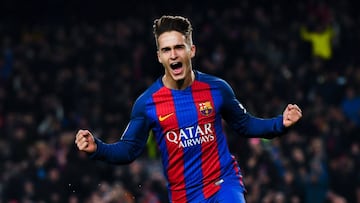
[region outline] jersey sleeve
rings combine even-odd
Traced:
[[[98,138],[94,138],[97,145],[96,152],[89,156],[93,159],[100,160],[115,164],[125,164],[130,163],[140,156],[145,147],[149,134],[150,126],[149,122],[145,114],[145,103],[144,98],[140,97],[136,101],[133,107],[130,120],[124,132],[121,137],[117,142],[109,144],[103,142]]]
[[[283,116],[281,115],[271,118],[262,118],[256,117],[247,112],[243,106],[238,100],[235,96],[233,90],[227,82],[223,81],[220,84],[220,86],[223,98],[223,104],[221,112],[224,119],[229,126],[238,134],[242,136],[251,137],[268,138],[272,138],[280,135],[285,133],[285,127],[283,124]]]

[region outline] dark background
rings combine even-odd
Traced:
[[[296,103],[303,109],[303,119],[284,136],[270,140],[249,139],[237,136],[227,127],[229,146],[241,165],[247,190],[246,197],[248,202],[360,202],[360,147],[359,143],[360,109],[360,70],[359,61],[360,21],[358,2],[350,0],[338,1],[264,1],[136,1],[132,2],[110,1],[44,1],[5,0],[0,2],[0,176],[0,202],[167,202],[166,182],[163,177],[156,145],[151,138],[142,156],[131,165],[117,166],[92,161],[84,154],[77,151],[73,142],[76,131],[82,128],[90,129],[96,135],[108,143],[118,140],[129,119],[133,101],[164,71],[156,59],[156,48],[152,33],[152,21],[164,14],[189,16],[194,28],[194,43],[198,47],[193,68],[224,78],[233,88],[240,102],[255,116],[270,117],[281,114],[287,103]],[[328,59],[320,58],[312,54],[311,43],[301,38],[300,31],[302,26],[313,32],[319,26],[330,26],[336,33],[332,41],[333,56]]]

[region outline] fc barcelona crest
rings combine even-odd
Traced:
[[[200,111],[202,115],[207,116],[211,114],[213,110],[213,108],[210,102],[211,101],[205,101],[207,102],[199,103],[199,111]]]

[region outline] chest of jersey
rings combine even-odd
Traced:
[[[218,137],[222,129],[221,122],[221,118],[219,114],[222,103],[222,98],[219,90],[211,86],[207,83],[196,81],[188,89],[181,91],[176,91],[165,88],[161,89],[152,96],[152,99],[155,109],[154,127],[153,128],[155,137],[160,148],[163,163],[166,175],[168,179],[171,191],[182,191],[182,189],[188,187],[192,188],[196,185],[206,184],[204,189],[205,196],[213,194],[215,190],[212,184],[207,183],[220,176],[219,147],[223,140],[222,136]],[[172,196],[181,199],[186,195],[181,192],[174,192]],[[204,179],[204,182],[199,181]]]
[[[176,91],[165,88],[153,95],[153,99],[156,111],[156,121],[157,135],[162,137],[167,142],[169,146],[173,145],[177,148],[189,147],[193,146],[214,140],[214,123],[217,111],[213,96],[211,89],[207,84],[195,82],[192,86],[185,90],[181,91]]]

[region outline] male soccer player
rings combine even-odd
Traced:
[[[87,130],[78,130],[75,141],[79,150],[89,153],[92,159],[103,160],[110,163],[123,164],[129,163],[138,158],[145,146],[150,130],[153,131],[161,153],[164,174],[168,181],[168,192],[170,201],[174,203],[192,202],[196,203],[203,202],[245,202],[243,193],[244,189],[240,168],[234,157],[230,154],[222,125],[223,118],[239,136],[270,138],[283,134],[286,128],[297,122],[302,116],[300,108],[294,104],[288,104],[283,113],[277,117],[265,119],[255,117],[249,114],[237,99],[228,83],[221,79],[192,69],[192,59],[195,55],[196,48],[192,40],[192,26],[188,19],[181,16],[163,16],[154,21],[153,29],[157,47],[158,61],[164,66],[165,74],[153,83],[136,101],[133,107],[130,121],[120,140],[115,143],[107,144],[96,138]]]

